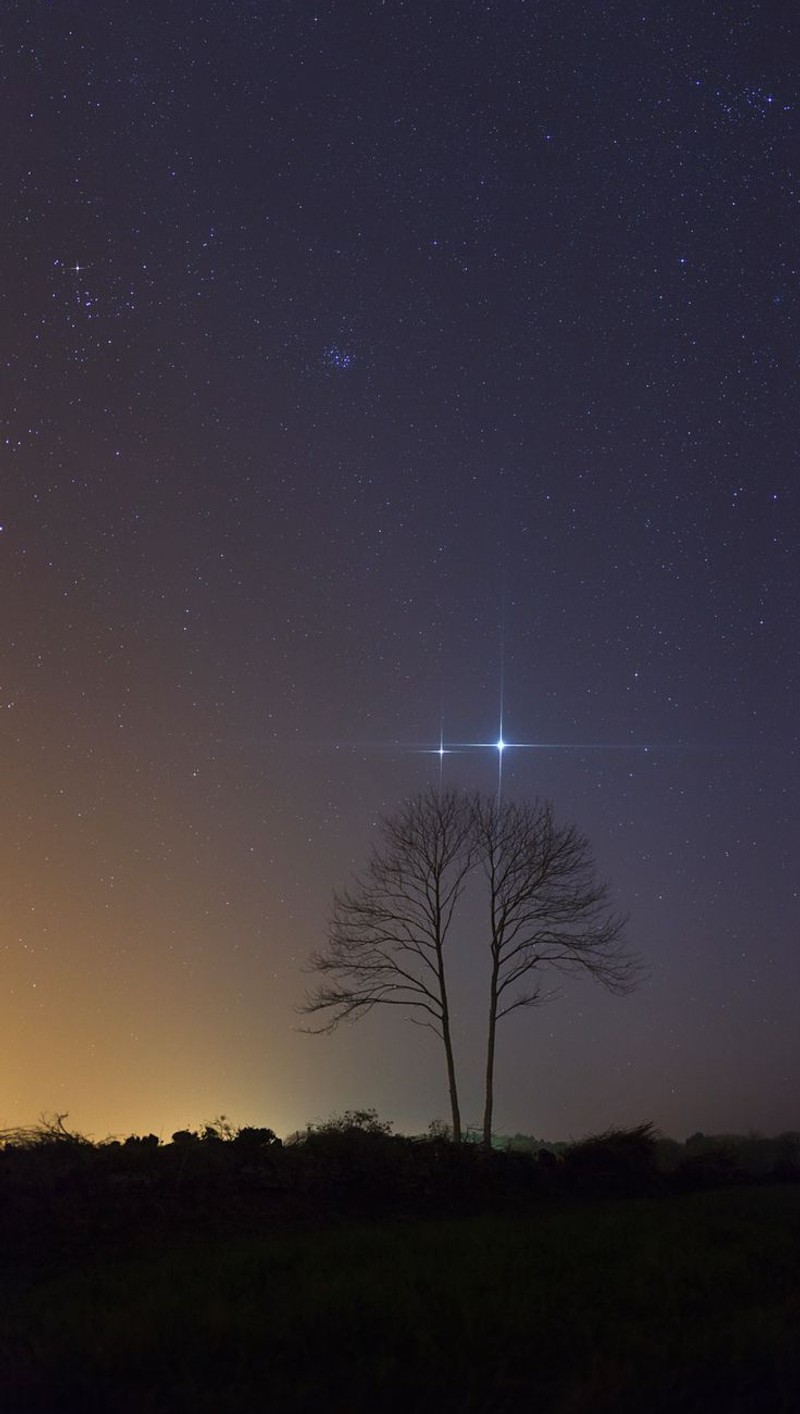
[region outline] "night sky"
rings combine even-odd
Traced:
[[[331,893],[364,863],[380,816],[432,784],[495,791],[502,709],[504,798],[547,797],[588,835],[649,974],[632,997],[571,983],[558,1003],[510,1018],[500,1036],[495,1127],[556,1139],[650,1119],[668,1134],[800,1128],[798,814],[798,173],[800,20],[793,0],[540,0],[6,0],[0,61],[2,203],[0,534],[0,1129],[66,1110],[70,1125],[96,1137],[194,1126],[219,1114],[284,1133],[343,1108],[371,1106],[410,1133],[449,1113],[437,1039],[387,1011],[327,1038],[298,1032],[308,954],[323,945]],[[486,958],[470,937],[452,959],[464,1120],[480,1117]]]

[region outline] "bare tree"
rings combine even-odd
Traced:
[[[430,791],[409,801],[399,811],[381,822],[380,837],[363,877],[356,878],[349,889],[335,895],[326,949],[311,956],[310,969],[322,979],[300,1009],[306,1014],[325,1018],[320,1026],[307,1029],[331,1032],[343,1020],[355,1020],[379,1005],[406,1008],[419,1023],[428,1026],[441,1038],[445,1054],[454,1141],[461,1140],[461,1127],[445,966],[445,949],[452,927],[456,908],[472,865],[472,810],[464,797],[456,793]]]
[[[378,1005],[402,1007],[439,1036],[444,1047],[454,1140],[462,1138],[444,954],[468,877],[475,871],[483,878],[488,909],[489,997],[483,1135],[485,1145],[491,1144],[497,1024],[513,1011],[538,1005],[552,995],[545,987],[548,972],[588,974],[612,992],[625,993],[635,985],[639,966],[624,942],[626,920],[611,911],[608,884],[598,879],[588,840],[572,825],[558,825],[548,801],[519,805],[479,794],[469,797],[430,790],[380,822],[380,838],[363,876],[334,898],[326,949],[311,956],[310,969],[320,980],[300,1010],[322,1020],[309,1030],[333,1031],[342,1020],[355,1020]]]
[[[489,941],[491,957],[483,1139],[485,1146],[491,1145],[497,1022],[515,1010],[536,1006],[552,994],[544,990],[547,971],[589,974],[611,992],[627,993],[635,984],[639,968],[624,942],[625,919],[611,912],[608,885],[598,879],[588,840],[572,825],[558,825],[548,801],[520,805],[477,795],[471,801],[473,847],[488,888]]]

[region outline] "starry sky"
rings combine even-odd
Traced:
[[[501,710],[506,798],[547,797],[587,834],[648,971],[633,997],[575,983],[551,1006],[508,1019],[499,1042],[495,1128],[560,1139],[648,1118],[669,1134],[799,1128],[798,693],[798,15],[790,0],[169,0],[6,0],[0,71],[2,281],[0,443],[0,1129],[58,1111],[93,1137],[192,1126],[221,1113],[283,1133],[348,1107],[372,1106],[409,1133],[448,1113],[444,1069],[435,1037],[387,1013],[321,1038],[297,1032],[308,954],[323,943],[331,896],[365,860],[380,816],[432,784],[495,791]],[[486,959],[474,937],[451,956],[464,1119],[480,1117]]]

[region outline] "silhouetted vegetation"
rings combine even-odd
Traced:
[[[515,1409],[626,1411],[790,1409],[800,1369],[794,1338],[800,1277],[800,1136],[693,1136],[683,1144],[659,1137],[650,1124],[607,1131],[572,1144],[546,1145],[524,1134],[498,1140],[490,1152],[478,1143],[453,1144],[440,1124],[424,1137],[401,1137],[373,1111],[356,1109],[280,1140],[268,1127],[235,1127],[224,1116],[162,1142],[152,1134],[94,1143],[69,1130],[64,1115],[33,1129],[0,1134],[0,1303],[4,1414],[42,1414],[46,1411],[232,1411],[269,1406],[284,1411]]]
[[[547,1145],[526,1135],[497,1140],[488,1152],[477,1143],[452,1144],[445,1126],[433,1125],[427,1137],[400,1136],[372,1110],[348,1111],[281,1140],[268,1127],[234,1126],[223,1116],[194,1130],[178,1130],[166,1144],[152,1134],[94,1143],[68,1129],[63,1115],[34,1128],[0,1134],[0,1241],[6,1254],[78,1250],[85,1240],[116,1242],[140,1233],[238,1230],[252,1223],[341,1216],[437,1215],[526,1208],[545,1202],[682,1193],[723,1186],[796,1181],[800,1178],[800,1133],[769,1139],[757,1136],[693,1136],[683,1144],[659,1137],[651,1124],[608,1131],[571,1144]]]

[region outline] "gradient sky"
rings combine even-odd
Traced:
[[[296,1032],[305,958],[323,942],[331,892],[364,862],[380,815],[440,778],[437,744],[496,741],[503,702],[505,796],[547,796],[589,835],[650,975],[628,999],[573,984],[559,1003],[508,1020],[499,1043],[495,1128],[559,1138],[650,1118],[666,1132],[800,1129],[798,712],[798,18],[796,4],[735,0],[493,0],[6,0],[1,61],[0,724],[0,1128],[59,1111],[92,1136],[193,1126],[218,1114],[283,1132],[348,1107],[373,1106],[406,1131],[448,1114],[443,1067],[435,1037],[385,1013],[324,1039]],[[464,1119],[480,1117],[485,961],[474,939],[452,956]],[[444,784],[496,789],[497,751],[479,746],[443,758]]]

